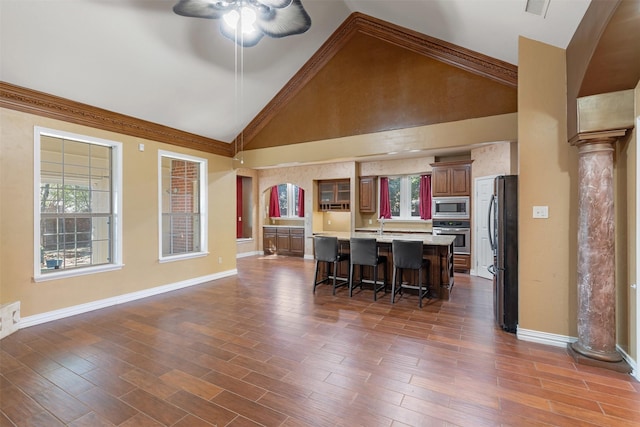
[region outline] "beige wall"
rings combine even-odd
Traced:
[[[36,315],[156,287],[232,271],[236,269],[235,209],[220,209],[226,205],[218,200],[235,200],[235,176],[230,159],[200,152],[45,118],[10,110],[0,109],[0,178],[2,186],[0,201],[2,207],[0,227],[1,239],[0,257],[3,261],[0,277],[0,303],[21,301],[21,317]],[[35,283],[33,279],[34,203],[33,162],[34,130],[35,125],[89,136],[123,142],[123,257],[124,267],[120,270]],[[209,235],[209,255],[201,258],[158,264],[158,174],[157,170],[159,149],[208,158]],[[138,143],[145,143],[145,152],[138,151]],[[223,263],[217,263],[220,256]]]
[[[519,328],[568,336],[577,336],[576,318],[577,298],[576,294],[577,196],[577,149],[567,143],[566,110],[566,78],[565,51],[561,49],[520,37],[519,46],[518,136],[519,152]],[[532,219],[532,207],[536,205],[549,205],[549,219]]]
[[[637,362],[638,356],[637,303],[638,299],[637,288],[632,290],[631,285],[638,283],[637,272],[637,216],[638,172],[637,159],[638,129],[634,128],[629,132],[628,137],[618,143],[616,149],[616,167],[615,171],[616,197],[615,203],[616,213],[616,279],[617,301],[616,307],[617,325],[617,335],[619,346]],[[635,112],[634,117],[640,118],[640,81],[635,89]]]
[[[472,170],[472,183],[476,178],[497,175],[504,175],[517,174],[517,142],[501,142],[499,143],[489,144],[478,147],[471,150]]]

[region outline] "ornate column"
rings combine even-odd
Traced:
[[[578,180],[578,249],[577,278],[578,310],[577,317],[578,341],[569,345],[569,350],[576,362],[598,366],[623,372],[631,372],[630,368],[616,348],[616,318],[615,239],[613,160],[615,144],[620,137],[624,137],[629,129],[633,128],[635,122],[634,95],[633,90],[628,90],[577,98],[578,109],[577,134],[569,142],[578,148],[579,157]]]
[[[577,267],[578,297],[578,341],[570,345],[573,350],[587,357],[608,362],[617,362],[622,360],[622,356],[616,351],[615,298],[615,261],[614,252],[615,246],[613,174],[613,157],[615,138],[604,138],[580,140],[573,144],[579,148],[578,189],[579,194],[578,211],[578,263]]]

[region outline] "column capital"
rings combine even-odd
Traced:
[[[618,139],[626,134],[628,128],[623,128],[619,129],[614,129],[598,131],[584,132],[579,133],[569,140],[569,144],[582,148],[586,145],[613,145]]]

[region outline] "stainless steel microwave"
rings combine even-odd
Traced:
[[[432,219],[470,219],[470,200],[469,196],[454,196],[450,197],[434,197],[432,200]]]

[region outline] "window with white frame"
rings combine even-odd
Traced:
[[[419,188],[420,182],[420,175],[404,175],[402,176],[392,176],[388,177],[390,206],[392,219],[420,219],[420,210],[419,206],[420,200],[420,192]]]
[[[299,187],[290,183],[286,183],[277,185],[278,191],[278,196],[280,212],[280,217],[299,217],[299,210]]]
[[[207,250],[206,180],[207,172],[207,163],[205,159],[164,151],[159,151],[159,159],[160,243],[160,260],[166,260],[205,255]]]
[[[122,159],[121,143],[37,127],[34,129],[35,213],[34,229],[35,245],[34,279],[38,280],[89,273],[121,267],[121,231],[120,227]]]

